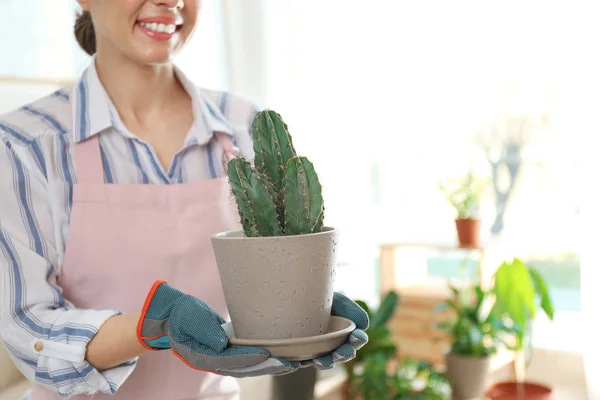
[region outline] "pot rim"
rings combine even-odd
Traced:
[[[292,344],[296,345],[309,344],[319,341],[323,341],[335,338],[341,335],[348,335],[356,329],[357,327],[355,322],[349,319],[335,316],[331,316],[330,319],[337,319],[344,322],[347,325],[343,328],[332,332],[327,332],[319,335],[296,338],[276,339],[240,339],[236,338],[235,341],[236,345],[249,346],[257,346],[262,347],[275,345],[284,346]]]
[[[518,384],[518,382],[514,380],[507,380],[503,381],[497,382],[491,385],[485,392],[490,393],[494,390],[499,390],[503,387],[508,385],[512,386],[513,385]],[[526,380],[522,382],[524,385],[533,386],[547,391],[547,393],[553,393],[553,388],[547,384],[535,381]]]
[[[339,232],[337,228],[328,226],[324,226],[321,232],[297,235],[270,236],[252,237],[246,237],[243,230],[226,231],[218,233],[211,235],[211,239],[216,240],[236,241],[247,240],[255,241],[268,240],[272,240],[276,238],[280,240],[293,240],[296,238],[320,236],[320,234],[324,236]]]

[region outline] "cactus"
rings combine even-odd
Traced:
[[[268,183],[258,174],[253,169],[249,162],[241,158],[235,158],[229,162],[228,171],[228,175],[231,186],[237,202],[239,212],[244,230],[246,236],[281,236],[283,233],[279,220],[275,204],[272,197],[267,188]]]
[[[270,110],[258,112],[252,123],[253,135],[254,167],[244,158],[235,158],[228,163],[228,176],[237,204],[242,225],[246,237],[296,235],[314,233],[323,231],[324,209],[321,184],[312,163],[305,157],[297,156],[286,124],[277,112]]]
[[[286,174],[284,187],[285,223],[285,235],[293,235],[321,231],[323,223],[323,201],[320,182],[312,164],[306,157],[294,157],[288,161],[286,168]]]
[[[288,160],[296,155],[296,153],[287,126],[279,114],[274,111],[268,110],[263,112],[259,112],[255,118],[252,125],[253,133],[253,141],[255,156],[254,163],[257,170],[268,177],[274,185],[276,191],[280,194],[283,192],[283,183],[285,175],[285,167]]]

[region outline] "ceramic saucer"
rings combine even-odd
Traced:
[[[299,361],[310,360],[327,354],[344,344],[347,340],[349,335],[356,327],[354,322],[344,318],[332,316],[330,319],[329,330],[324,334],[315,336],[289,339],[271,340],[245,339],[240,339],[236,338],[231,321],[222,325],[228,336],[231,347],[250,346],[263,347],[270,352],[271,356],[284,358],[290,361]]]

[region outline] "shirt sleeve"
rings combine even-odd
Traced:
[[[16,365],[31,382],[43,386],[64,398],[79,394],[115,393],[136,367],[137,358],[114,368],[100,372],[92,367],[85,359],[86,346],[108,318],[120,314],[120,310],[95,310],[77,309],[63,296],[57,282],[59,267],[46,178],[43,157],[34,140],[27,143],[13,143],[0,133],[0,334]]]

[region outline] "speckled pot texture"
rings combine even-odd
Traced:
[[[220,233],[211,239],[232,324],[236,337],[243,339],[284,339],[314,336],[327,332],[332,304],[336,262],[336,248],[338,241],[338,230],[327,226],[323,232],[303,235],[266,237],[245,237],[242,231]]]

